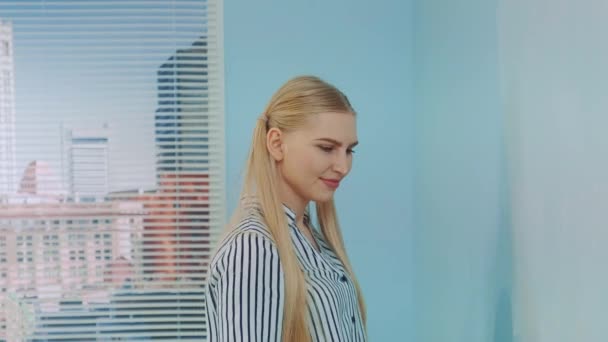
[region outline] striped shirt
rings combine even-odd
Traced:
[[[284,298],[284,276],[277,249],[265,224],[252,214],[241,221],[237,228],[224,239],[210,265],[208,288],[206,292],[206,303],[208,323],[209,342],[256,341],[281,341]],[[322,233],[312,230],[320,251],[316,250],[296,226],[295,213],[284,205],[293,244],[307,283],[308,324],[313,341],[366,341],[361,315],[354,285],[343,265],[325,240]],[[305,216],[307,224],[309,219]]]

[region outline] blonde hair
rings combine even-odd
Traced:
[[[286,133],[304,126],[311,115],[327,112],[342,112],[355,114],[347,98],[340,90],[316,77],[310,76],[301,76],[289,80],[273,95],[260,119],[256,123],[246,168],[243,190],[241,196],[241,202],[237,211],[247,211],[247,198],[253,199],[260,208],[262,217],[274,239],[283,268],[285,289],[282,341],[306,342],[311,340],[306,318],[308,306],[306,300],[306,285],[304,275],[300,267],[291,239],[282,203],[279,197],[277,168],[266,147],[267,130],[275,126]],[[318,223],[325,238],[342,262],[354,283],[363,320],[365,327],[366,317],[365,306],[361,290],[348,259],[338,221],[333,200],[316,204]]]

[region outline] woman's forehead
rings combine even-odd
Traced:
[[[301,133],[309,135],[316,139],[319,138],[328,138],[339,141],[345,144],[351,144],[357,140],[356,125],[355,115],[350,113],[334,112],[327,112],[314,115],[311,116],[306,126],[301,131]]]

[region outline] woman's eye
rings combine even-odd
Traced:
[[[319,147],[322,151],[327,152],[331,152],[333,150],[333,146],[320,145]]]
[[[356,152],[352,149],[348,149],[347,152],[347,154],[353,154]]]

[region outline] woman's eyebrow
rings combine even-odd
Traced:
[[[320,141],[325,141],[333,144],[338,146],[342,146],[343,144],[340,142],[334,139],[330,138],[320,138],[315,140]],[[355,147],[358,143],[358,141],[355,142],[349,145],[349,148]]]

